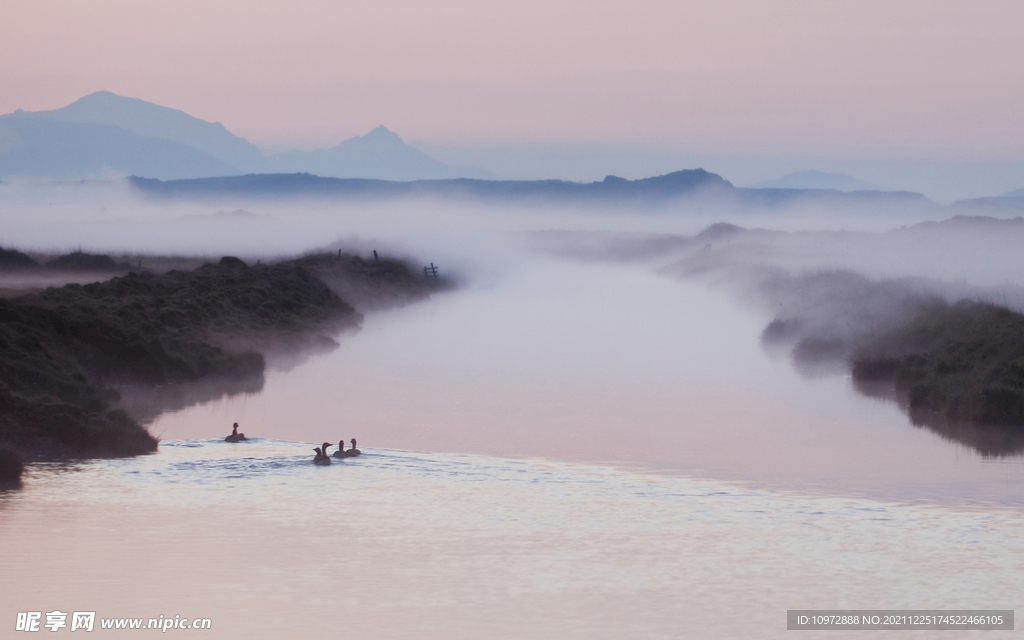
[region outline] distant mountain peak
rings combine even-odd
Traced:
[[[388,129],[383,125],[379,125],[371,131],[361,136],[355,136],[343,141],[333,149],[357,148],[370,149],[388,148],[393,149],[404,147],[412,150],[399,135]]]
[[[180,110],[100,89],[57,109],[31,112],[22,111],[0,116],[0,139],[20,141],[16,148],[0,147],[0,176],[42,176],[62,179],[94,177],[106,171],[168,179],[213,175],[230,175],[271,172],[310,172],[327,176],[401,180],[455,178],[494,178],[493,174],[480,168],[446,165],[403,141],[400,136],[381,124],[362,136],[351,137],[332,148],[306,152],[290,151],[266,159],[256,146],[228,131],[221,123],[202,120]]]
[[[106,90],[101,90],[86,95],[64,107],[48,112],[35,112],[39,113],[56,113],[66,114],[71,117],[78,116],[83,119],[76,121],[90,121],[100,115],[108,118],[110,113],[123,113],[126,109],[134,112],[143,111],[153,113],[173,113],[180,117],[195,119],[182,110],[166,107],[137,98],[122,96]]]
[[[99,90],[84,96],[70,104],[95,102],[100,101],[114,101],[119,100],[141,102],[146,102],[140,99],[124,96],[105,90]]]
[[[383,125],[379,125],[368,133],[361,137],[364,139],[385,139],[399,142],[403,142],[402,138],[394,132],[388,129]]]
[[[109,110],[119,108],[126,109],[147,110],[156,114],[175,114],[175,117],[199,121],[209,125],[213,125],[226,130],[220,121],[209,122],[195,117],[180,109],[155,104],[139,98],[124,96],[105,90],[99,90],[82,97],[70,104],[56,111],[74,112],[76,106],[80,109],[84,108]]]
[[[182,110],[163,106],[137,98],[122,96],[106,90],[100,90],[82,97],[68,105],[57,109],[15,114],[19,117],[74,123],[110,126],[149,137],[171,141],[190,146],[227,164],[237,170],[255,170],[262,166],[263,156],[255,145],[231,133],[220,123],[209,122],[192,116]]]
[[[825,172],[816,170],[804,170],[788,174],[777,179],[760,182],[749,186],[753,188],[798,189],[828,189],[846,192],[857,191],[884,191],[884,188],[874,184],[866,182],[845,174]]]
[[[493,178],[492,174],[476,167],[462,167],[446,165],[403,141],[400,136],[383,125],[379,125],[364,135],[351,137],[328,149],[317,149],[310,151],[288,151],[276,154],[267,159],[267,165],[270,170],[282,173],[308,172],[325,177],[352,178],[365,178],[393,180],[441,179],[458,177],[475,178]]]

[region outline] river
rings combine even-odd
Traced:
[[[1,598],[10,625],[17,611],[96,611],[98,618],[211,618],[213,630],[166,633],[223,638],[335,637],[384,638],[772,638],[786,636],[786,609],[1017,609],[1024,603],[1024,465],[1020,457],[987,458],[911,423],[895,404],[858,395],[845,375],[805,378],[784,358],[764,351],[758,337],[768,319],[720,289],[657,275],[648,264],[578,262],[538,256],[519,262],[509,260],[426,302],[369,314],[360,333],[340,336],[338,349],[294,362],[272,362],[263,389],[163,414],[149,428],[163,440],[157,454],[130,459],[32,465],[21,490],[0,493]],[[312,446],[355,437],[364,455],[323,467],[312,466]],[[234,445],[221,441],[234,421],[254,440]],[[96,629],[97,637],[127,637],[128,632]],[[857,637],[890,637],[893,632],[859,632]],[[990,639],[1013,632],[977,632]]]

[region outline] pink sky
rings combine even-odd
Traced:
[[[1024,4],[1016,0],[959,2],[905,0],[830,2],[825,0],[613,2],[599,0],[429,1],[417,0],[246,2],[180,0],[160,3],[119,0],[5,0],[0,39],[0,112],[57,108],[100,88],[184,110],[261,144],[329,145],[383,123],[410,140],[474,143],[576,141],[730,145],[810,145],[885,146],[899,152],[942,149],[993,158],[1024,159],[1024,37]]]

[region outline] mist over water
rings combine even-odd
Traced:
[[[30,466],[24,489],[0,493],[0,571],[0,599],[19,610],[96,610],[98,616],[212,617],[217,638],[271,638],[346,633],[375,638],[673,638],[696,633],[718,638],[783,637],[787,608],[1015,608],[1021,598],[1021,456],[983,457],[968,446],[912,424],[895,403],[858,394],[844,367],[806,368],[785,345],[766,344],[762,336],[773,319],[800,319],[803,334],[844,338],[897,318],[904,304],[921,296],[976,297],[1024,304],[1020,221],[965,221],[918,226],[912,216],[847,217],[837,212],[668,210],[657,212],[484,205],[466,201],[242,201],[170,204],[138,199],[119,183],[49,186],[0,184],[1,246],[49,254],[74,249],[123,255],[153,268],[169,268],[152,255],[179,255],[183,266],[232,254],[253,262],[324,249],[404,257],[416,267],[433,262],[458,286],[405,306],[366,312],[361,331],[336,336],[337,347],[268,354],[265,376],[237,381],[120,388],[124,406],[163,441],[156,455]],[[312,466],[313,444],[357,438],[363,456]],[[45,281],[12,272],[0,280],[0,289],[89,280],[89,273],[47,275]],[[235,421],[253,441],[233,444],[221,440]]]
[[[232,251],[238,254],[293,254],[342,238],[352,241],[365,240],[390,246],[412,245],[426,252],[436,248],[456,258],[482,251],[489,256],[502,232],[547,229],[598,230],[622,232],[693,234],[716,222],[791,231],[834,229],[881,231],[929,219],[926,212],[888,207],[844,211],[805,203],[790,209],[756,209],[706,199],[656,208],[630,207],[596,208],[586,205],[561,206],[540,201],[522,204],[452,199],[391,200],[327,199],[221,199],[214,201],[172,201],[141,197],[124,179],[106,182],[52,183],[6,181],[0,184],[3,226],[0,243],[29,250],[82,250],[200,254]],[[472,234],[474,243],[459,243],[465,234]]]
[[[167,203],[141,200],[118,184],[60,186],[44,204],[40,185],[5,185],[5,246],[50,252],[78,246],[88,251],[269,259],[327,247],[405,257],[417,264],[436,263],[460,288],[403,308],[371,313],[358,334],[339,337],[341,347],[328,353],[271,359],[265,381],[212,389],[124,390],[127,401],[161,438],[201,438],[219,434],[237,420],[250,435],[316,442],[355,438],[374,446],[612,463],[789,486],[874,494],[905,499],[989,499],[1014,502],[1024,468],[1018,457],[995,462],[910,423],[895,404],[859,396],[842,367],[813,372],[761,344],[762,331],[774,318],[806,317],[817,330],[848,334],[865,317],[888,321],[908,295],[1001,296],[1019,300],[1021,227],[1012,221],[911,226],[916,220],[879,214],[870,220],[802,211],[711,213],[702,210],[626,211],[483,205],[465,201],[262,201]],[[859,287],[890,292],[872,296],[874,311],[852,292]]]

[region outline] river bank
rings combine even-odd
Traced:
[[[947,437],[965,442],[985,455],[1003,455],[1024,450],[1024,315],[997,305],[966,300],[951,303],[934,299],[922,305],[919,313],[905,325],[867,340],[855,350],[849,361],[855,385],[864,393],[894,397],[915,424],[927,426]]]
[[[21,460],[48,460],[85,457],[129,456],[155,451],[157,442],[136,416],[126,411],[116,387],[125,384],[154,388],[198,382],[238,387],[241,381],[262,381],[267,351],[334,345],[333,335],[360,327],[364,316],[336,291],[353,291],[362,303],[398,304],[428,297],[432,287],[407,264],[392,259],[368,260],[348,254],[319,254],[268,264],[250,265],[232,256],[188,270],[135,271],[101,282],[75,283],[0,299],[0,442],[15,469]],[[23,263],[17,269],[33,268]]]

